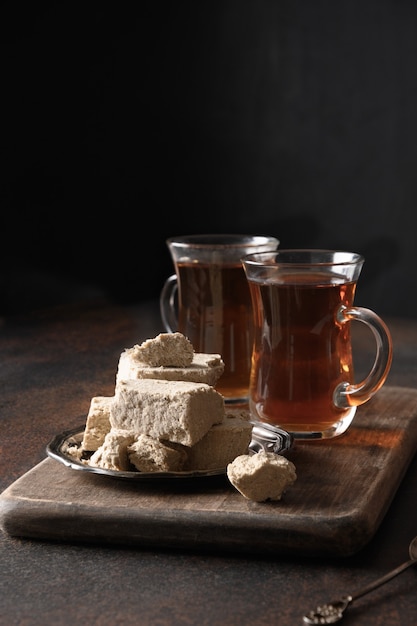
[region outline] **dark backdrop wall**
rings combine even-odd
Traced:
[[[417,209],[417,3],[410,0],[297,0],[206,0],[183,2],[142,2],[136,11],[128,4],[31,3],[23,10],[13,5],[0,8],[2,84],[2,141],[0,314],[100,293],[119,303],[134,303],[157,296],[163,281],[173,270],[165,243],[167,236],[197,232],[240,232],[273,234],[281,240],[281,247],[316,247],[343,248],[363,253],[366,260],[355,301],[387,315],[417,316]]]

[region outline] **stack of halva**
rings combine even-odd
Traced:
[[[220,355],[195,353],[191,343],[182,333],[162,333],[156,337],[126,350],[121,354],[116,375],[115,395],[111,397],[97,396],[91,400],[81,447],[82,451],[94,452],[88,460],[89,465],[111,470],[136,470],[142,472],[169,472],[220,469],[224,467],[237,456],[247,452],[251,437],[252,428],[247,410],[226,410],[223,396],[213,388],[224,371],[224,363]]]
[[[91,400],[81,445],[76,454],[88,465],[108,470],[150,472],[207,471],[226,468],[229,480],[246,498],[261,501],[268,499],[279,499],[285,488],[295,480],[294,465],[285,459],[280,466],[280,490],[268,491],[260,473],[261,469],[259,462],[252,473],[248,452],[252,431],[249,412],[242,409],[227,409],[223,397],[214,387],[224,370],[224,363],[220,354],[195,353],[191,343],[182,333],[162,333],[154,338],[124,350],[120,356],[116,376],[115,392],[113,396],[96,396]],[[268,467],[263,471],[271,478],[271,470],[276,471],[275,459],[263,459]]]

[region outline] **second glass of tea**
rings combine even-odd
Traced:
[[[273,236],[232,234],[198,234],[168,238],[167,243],[175,268],[175,273],[166,280],[160,296],[160,307],[163,324],[167,332],[181,332],[190,340],[196,352],[220,354],[225,364],[224,372],[215,387],[224,397],[227,404],[247,404],[253,339],[253,313],[249,287],[241,259],[248,254],[276,250],[280,241]]]

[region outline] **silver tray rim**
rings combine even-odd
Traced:
[[[65,447],[72,446],[80,446],[84,432],[86,426],[82,425],[62,432],[56,435],[46,446],[46,452],[48,456],[63,464],[70,469],[83,472],[97,474],[119,479],[134,481],[141,481],[175,479],[205,478],[210,477],[224,475],[226,474],[226,467],[207,470],[196,470],[172,472],[146,472],[134,471],[112,470],[91,466],[80,461],[65,451]]]

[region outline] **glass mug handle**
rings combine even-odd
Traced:
[[[371,310],[363,307],[353,307],[349,308],[342,306],[338,311],[336,318],[339,323],[343,324],[352,320],[360,321],[367,325],[373,332],[376,343],[376,354],[374,363],[368,375],[359,384],[353,384],[345,382],[338,385],[334,391],[333,396],[333,401],[336,407],[344,409],[354,406],[359,406],[367,401],[381,388],[385,381],[390,369],[392,360],[392,341],[390,333],[387,327],[381,318]]]
[[[160,295],[160,310],[162,321],[166,331],[170,333],[176,332],[178,325],[178,320],[176,308],[176,299],[178,288],[177,276],[173,273],[165,282]]]

